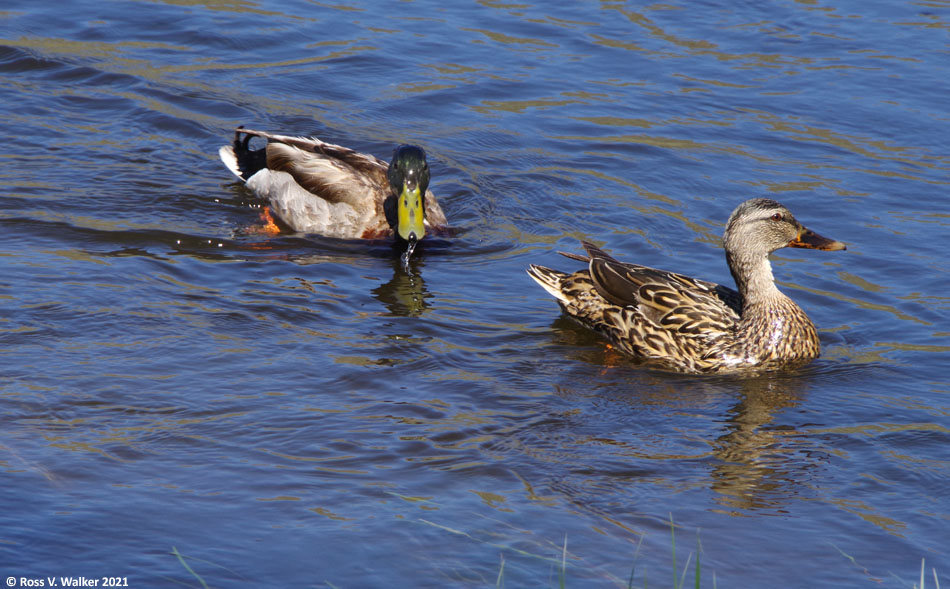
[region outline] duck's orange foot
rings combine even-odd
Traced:
[[[260,215],[261,220],[265,223],[261,226],[249,228],[249,232],[271,236],[276,236],[282,231],[276,223],[270,211],[268,206],[264,206]]]
[[[604,374],[611,368],[621,365],[625,362],[625,356],[610,343],[606,343],[603,357],[604,369],[601,374]]]

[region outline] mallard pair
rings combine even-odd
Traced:
[[[666,271],[618,261],[591,243],[582,242],[587,255],[563,254],[587,264],[586,269],[569,274],[532,264],[527,272],[556,299],[565,313],[607,337],[612,344],[633,357],[660,368],[690,373],[721,373],[758,371],[799,366],[817,358],[821,349],[816,329],[802,309],[776,288],[768,255],[781,247],[806,248],[830,251],[846,249],[844,244],[807,230],[786,208],[774,200],[759,198],[741,203],[729,217],[723,240],[727,261],[738,290]],[[395,148],[391,163],[313,138],[294,137],[238,128],[233,143],[218,150],[221,158],[231,171],[267,203],[280,222],[291,230],[342,238],[393,239],[406,244],[405,261],[428,231],[444,232],[448,226],[445,216],[428,187],[430,176],[424,152],[419,146],[403,145]],[[267,141],[264,147],[254,150],[248,145],[254,136]]]

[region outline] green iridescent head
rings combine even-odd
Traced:
[[[416,242],[424,237],[425,233],[424,219],[425,195],[430,179],[430,174],[424,150],[420,147],[413,145],[401,145],[394,150],[393,158],[388,169],[388,178],[393,195],[397,198],[397,234],[410,244],[410,248],[414,248]]]

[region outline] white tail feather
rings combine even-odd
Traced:
[[[554,297],[565,304],[569,302],[567,298],[561,289],[561,279],[565,274],[545,267],[532,264],[527,271],[530,276],[545,290]]]
[[[220,158],[227,168],[236,176],[240,179],[243,180],[235,153],[232,145],[227,145],[220,147],[218,154]]]

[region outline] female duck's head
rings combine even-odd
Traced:
[[[728,254],[747,253],[754,257],[760,257],[783,247],[816,249],[830,251],[846,249],[844,244],[817,234],[803,226],[786,207],[771,199],[759,198],[745,201],[734,210],[728,222],[724,237],[724,246]]]
[[[786,207],[771,199],[755,198],[744,202],[737,207],[729,218],[723,240],[727,260],[734,279],[740,292],[745,299],[758,294],[764,296],[776,291],[768,257],[771,252],[784,247],[813,249],[833,251],[846,249],[845,244],[818,234],[802,225]]]

